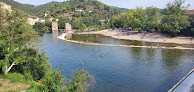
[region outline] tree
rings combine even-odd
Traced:
[[[17,13],[12,12],[12,14],[7,14],[3,21],[6,21],[6,24],[3,25],[8,25],[3,27],[5,28],[1,29],[0,40],[0,48],[2,49],[2,53],[4,58],[0,60],[1,64],[2,71],[3,71],[6,76],[9,71],[10,71],[13,66],[23,61],[19,61],[11,60],[11,55],[16,51],[22,49],[23,46],[29,45],[31,44],[30,40],[32,41],[33,38],[36,38],[36,34],[37,34],[32,28],[29,24],[27,24],[25,20],[21,20],[20,18],[21,17],[17,15]]]
[[[36,22],[34,26],[33,24],[33,28],[41,35],[43,34],[44,30],[43,29],[45,25],[43,24],[45,23],[42,23],[38,22],[37,24]]]
[[[145,11],[146,15],[146,25],[145,29],[150,32],[151,32],[152,29],[157,29],[159,24],[159,9],[152,7],[147,7]]]
[[[65,29],[65,23],[70,23],[70,22],[69,18],[60,18],[58,22],[59,28],[60,29]]]
[[[124,13],[119,14],[121,15],[116,16],[112,16],[111,20],[110,18],[109,26],[112,28],[123,28],[126,20],[126,15],[128,14]]]
[[[27,77],[30,77],[26,75],[30,75],[33,80],[37,81],[41,79],[45,76],[45,74],[49,69],[52,66],[49,64],[48,57],[46,57],[45,52],[41,51],[40,53],[37,49],[34,48],[25,46],[26,47],[24,47],[20,50],[15,51],[10,57],[10,60],[17,62],[20,62],[17,64],[19,65],[13,68],[16,68],[17,72],[19,72],[25,75],[27,80],[28,79],[31,79]]]
[[[188,19],[190,23],[190,27],[189,25],[188,27],[183,29],[182,31],[181,29],[181,34],[192,36],[194,36],[194,14],[190,15],[188,15]]]
[[[187,21],[188,17],[188,16],[185,15],[185,11],[187,8],[188,7],[183,7],[182,4],[186,1],[184,0],[176,0],[172,3],[169,3],[167,4],[165,9],[162,12],[163,16],[162,17],[162,32],[167,33],[168,33],[173,36],[176,36],[179,32],[180,34],[180,30],[189,26],[190,24],[188,20]]]
[[[145,10],[144,12],[143,8],[141,8],[137,7],[136,9],[129,11],[129,13],[127,15],[126,21],[124,26],[125,28],[129,27],[133,27],[132,28],[137,30],[140,31],[144,29],[145,29],[146,25],[146,21]]]
[[[73,28],[78,29],[82,31],[86,28],[86,25],[83,23],[81,18],[75,18],[75,19],[72,24],[73,26]]]

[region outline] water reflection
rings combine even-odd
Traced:
[[[72,35],[74,34],[68,33],[67,32],[66,39],[70,40],[68,39],[72,39]]]
[[[46,47],[51,49],[45,49],[47,53],[46,54],[49,58],[50,63],[52,63],[52,68],[55,69],[55,64],[62,64],[62,74],[66,76],[68,80],[72,78],[72,71],[74,71],[78,68],[82,67],[82,63],[88,67],[83,69],[86,70],[94,76],[96,80],[96,85],[91,89],[89,89],[89,92],[146,92],[144,91],[153,92],[166,92],[172,87],[189,71],[193,68],[194,64],[194,51],[190,50],[180,50],[162,49],[140,48],[136,48],[103,46],[97,46],[85,44],[79,44],[53,38],[58,34],[53,34],[46,34],[43,36],[43,40],[46,44],[47,42]],[[105,43],[115,44],[122,43],[126,44],[128,42],[124,40],[119,40],[108,37],[97,37],[94,35],[83,36],[83,35],[78,36],[72,35],[72,39],[93,41]],[[139,41],[138,44],[145,44]],[[103,53],[104,57],[101,56]]]
[[[173,68],[178,67],[178,66],[181,61],[182,56],[184,56],[183,53],[183,51],[182,50],[178,50],[174,49],[175,50],[162,50],[161,52],[162,60],[164,64],[163,66],[165,66],[167,68]]]
[[[143,46],[161,46],[172,47],[181,46],[185,47],[194,48],[194,45],[184,45],[180,44],[168,43],[163,43],[147,42],[143,41],[127,40],[123,40],[115,39],[110,37],[102,36],[104,35],[94,34],[73,34],[72,37],[71,41],[72,40],[87,42],[98,43],[106,44],[119,45],[117,44],[122,45],[128,45]]]
[[[137,61],[141,58],[142,53],[142,49],[144,48],[131,48],[130,50],[131,54],[129,55],[133,56],[131,57]]]
[[[148,48],[149,49],[145,49],[145,50],[147,57],[152,58],[156,57],[155,56],[155,53],[156,49]]]
[[[56,42],[58,41],[58,38],[57,38],[59,34],[58,31],[59,30],[56,30],[52,31],[52,33],[53,41]]]

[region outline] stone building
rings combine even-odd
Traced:
[[[0,3],[0,8],[5,11],[6,10],[8,10],[11,14],[12,9],[11,11],[11,6],[5,3],[1,2]]]
[[[80,12],[84,11],[83,10],[82,8],[75,8],[75,11]]]
[[[27,21],[27,23],[31,25],[35,25],[36,22],[39,22],[39,18],[34,19],[32,18],[28,18]]]
[[[58,29],[58,22],[54,21],[52,23],[52,31],[57,31]]]
[[[67,31],[71,31],[72,29],[71,24],[67,23],[65,23],[66,32]]]
[[[41,18],[39,20],[40,23],[45,23],[45,19]]]
[[[35,25],[35,23],[40,22],[41,23],[45,23],[45,19],[41,18],[42,19],[38,18],[34,19],[32,18],[28,18],[27,21],[27,23],[31,25]]]

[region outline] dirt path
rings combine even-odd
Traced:
[[[22,90],[24,92],[26,91],[24,89],[28,88],[31,86],[29,84],[17,83],[11,83],[10,80],[6,79],[0,79],[0,84],[1,82],[2,86],[0,86],[0,92],[7,92],[11,90],[12,91],[21,91]]]

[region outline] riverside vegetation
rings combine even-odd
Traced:
[[[92,82],[94,79],[87,71],[81,70],[73,73],[73,78],[69,81],[68,82],[62,74],[61,76],[61,65],[59,69],[57,66],[55,70],[51,70],[51,65],[48,60],[48,57],[46,57],[45,52],[38,49],[36,45],[36,43],[40,38],[40,36],[37,31],[34,30],[33,27],[26,23],[25,15],[16,9],[13,9],[13,10],[10,14],[7,10],[6,12],[0,11],[0,74],[1,80],[8,80],[4,82],[1,81],[2,90],[7,91],[21,91],[21,89],[16,89],[18,88],[12,89],[12,87],[17,87],[17,85],[22,85],[16,83],[21,83],[23,84],[22,89],[31,92],[43,92],[41,91],[50,92],[59,92],[64,91],[68,92],[77,91],[86,91],[86,90]],[[10,86],[12,82],[14,84],[6,90],[4,83],[10,80]],[[25,84],[30,85],[30,87],[25,85]]]

